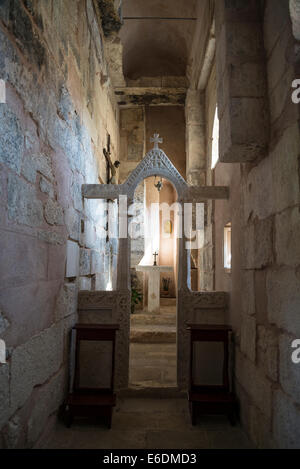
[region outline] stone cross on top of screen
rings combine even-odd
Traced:
[[[163,143],[163,139],[159,137],[159,134],[155,133],[153,137],[150,138],[150,142],[153,143],[154,143],[154,149],[159,149],[158,143]]]

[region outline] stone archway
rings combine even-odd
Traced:
[[[124,184],[127,188],[128,197],[132,198],[137,186],[145,179],[152,176],[159,176],[169,180],[175,188],[179,199],[182,199],[188,188],[187,183],[177,170],[163,151],[158,148],[150,150],[142,161],[132,173]]]
[[[90,310],[99,311],[98,322],[107,321],[118,323],[120,327],[118,335],[116,355],[116,389],[123,389],[128,387],[129,364],[130,306],[130,240],[128,236],[119,239],[118,267],[117,278],[117,290],[106,292],[81,292],[79,299],[80,322],[84,322],[84,314]],[[203,187],[188,185],[163,151],[158,146],[159,140],[157,134],[152,140],[154,144],[154,148],[148,152],[136,168],[130,175],[124,184],[116,185],[83,185],[82,192],[84,197],[90,199],[117,199],[121,204],[121,199],[126,197],[127,207],[133,200],[135,191],[142,180],[155,175],[170,180],[177,192],[179,204],[201,202],[211,199],[227,199],[229,195],[228,188],[211,186]],[[187,330],[188,322],[201,323],[224,323],[227,294],[220,292],[203,293],[191,291],[188,284],[188,252],[185,246],[185,238],[179,238],[178,255],[177,318],[177,373],[178,387],[182,389],[186,388],[188,384],[188,364],[189,352]],[[110,311],[110,316],[101,316],[101,311]],[[127,213],[125,222],[127,228],[129,220]],[[184,212],[180,223],[184,226]]]

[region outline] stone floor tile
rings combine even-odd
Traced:
[[[146,448],[149,449],[207,449],[209,446],[209,442],[207,434],[205,431],[199,431],[191,433],[187,432],[183,430],[168,430],[166,431],[151,431],[147,432],[146,439]]]

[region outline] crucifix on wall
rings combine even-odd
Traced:
[[[107,136],[107,148],[103,148],[103,152],[106,162],[106,184],[117,184],[116,171],[120,165],[120,161],[114,161],[116,162],[112,163],[111,158],[111,138],[109,133]],[[106,226],[106,230],[107,234],[106,239],[106,243],[110,242],[109,241],[109,216],[107,219]],[[108,198],[107,203],[113,202],[110,198],[109,200]]]
[[[118,161],[114,161],[116,162],[112,163],[111,158],[111,138],[109,133],[107,136],[107,148],[103,148],[103,152],[106,162],[106,184],[117,184],[116,171],[119,167],[120,166],[120,162]]]

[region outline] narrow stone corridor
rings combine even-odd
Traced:
[[[0,449],[64,448],[167,449],[235,448],[300,449],[300,0],[0,0]],[[239,421],[235,428],[223,417],[205,417],[192,427],[187,399],[194,415],[222,413]],[[69,430],[62,421],[61,414],[75,422]],[[99,421],[80,422],[77,417],[97,416]]]

